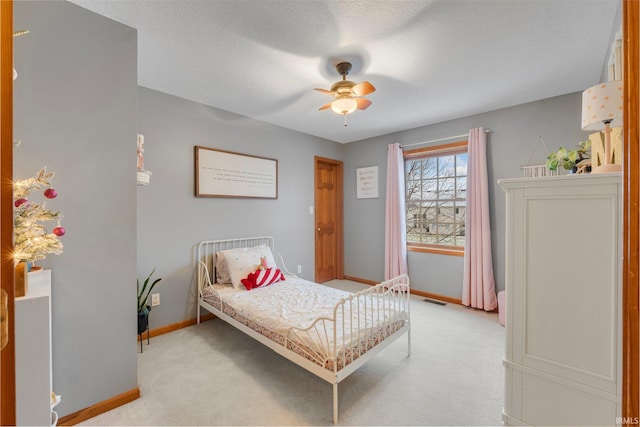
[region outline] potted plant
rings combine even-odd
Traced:
[[[578,148],[573,150],[568,150],[562,146],[555,152],[550,154],[547,158],[546,164],[549,169],[553,171],[557,170],[560,166],[567,170],[576,171],[578,164],[590,158],[591,141],[588,138],[587,140],[578,142]],[[590,170],[589,165],[586,170]]]
[[[144,281],[141,289],[139,279],[137,279],[137,301],[138,323],[138,333],[139,335],[148,329],[148,317],[151,307],[148,300],[155,285],[163,279],[159,278],[149,284],[155,271],[155,267]]]

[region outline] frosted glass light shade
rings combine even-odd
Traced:
[[[612,81],[592,86],[583,92],[582,103],[582,130],[601,130],[605,128],[604,121],[610,121],[610,127],[622,126],[623,108],[623,86],[622,81]]]
[[[331,106],[333,111],[339,114],[349,114],[355,111],[357,107],[357,101],[352,98],[346,97],[344,98],[340,98],[332,102]]]

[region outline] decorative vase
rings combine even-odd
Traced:
[[[15,275],[14,279],[15,287],[15,297],[22,297],[26,295],[28,291],[28,274],[29,268],[27,262],[21,261],[16,265],[15,270]]]

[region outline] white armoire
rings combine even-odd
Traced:
[[[621,382],[622,210],[621,174],[589,174],[527,179],[508,179],[497,181],[506,193],[506,310],[505,397],[503,420],[506,425],[532,425],[575,426],[586,425],[613,426],[618,424],[621,411]]]

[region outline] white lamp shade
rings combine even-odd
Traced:
[[[331,106],[333,111],[339,114],[349,114],[355,111],[357,107],[357,102],[355,99],[348,97],[342,97],[332,102]]]
[[[593,130],[601,130],[605,127],[604,122],[609,121],[611,127],[622,126],[623,108],[623,86],[622,81],[612,81],[592,86],[583,92],[582,101],[582,124],[581,128],[586,131]]]

